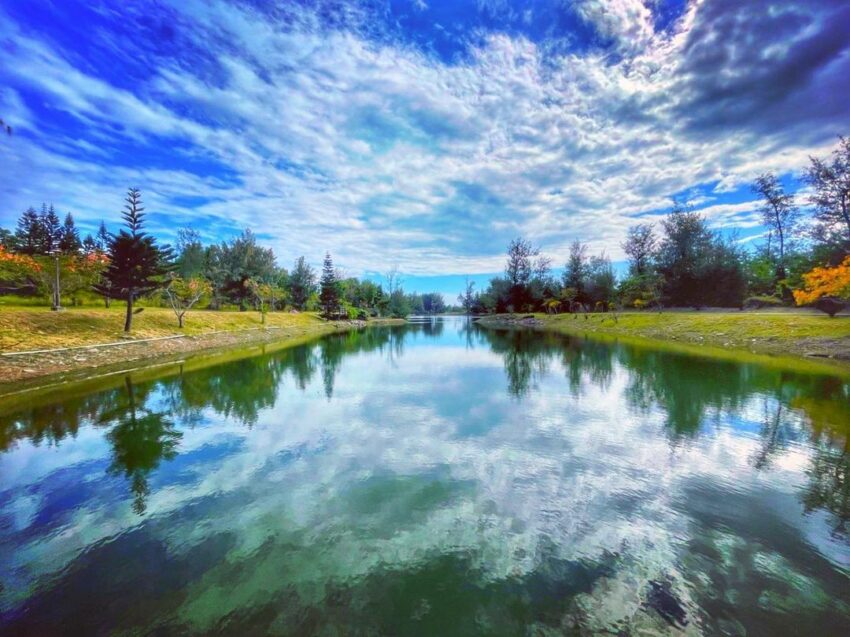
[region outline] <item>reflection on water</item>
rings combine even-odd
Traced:
[[[42,404],[0,416],[0,628],[2,634],[375,634],[412,635],[527,634],[847,634],[850,629],[850,385],[840,378],[530,332],[483,330],[463,319],[424,319],[410,326],[333,335],[308,345],[142,383],[128,377],[110,389]]]

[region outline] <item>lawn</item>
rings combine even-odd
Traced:
[[[774,312],[710,311],[667,311],[661,312],[622,312],[615,318],[613,314],[565,314],[550,316],[538,314],[536,318],[542,321],[542,327],[574,334],[596,333],[644,338],[698,345],[709,345],[726,349],[741,349],[755,352],[782,355],[830,357],[850,361],[850,316],[839,316],[834,318],[805,311]]]
[[[53,312],[44,307],[6,306],[0,307],[0,351],[17,351],[43,349],[113,342],[128,338],[123,331],[124,307],[118,304],[111,308],[70,308],[60,312]],[[133,329],[129,338],[139,339],[184,334],[193,335],[219,331],[243,330],[262,327],[260,313],[253,312],[196,310],[186,314],[184,330],[178,329],[176,316],[170,309],[147,307],[133,319]],[[320,324],[321,320],[314,313],[268,313],[266,317],[266,327],[303,328]]]

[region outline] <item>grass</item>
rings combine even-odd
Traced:
[[[837,317],[832,319],[825,315],[796,312],[775,313],[730,311],[718,312],[679,311],[662,313],[646,311],[620,313],[616,320],[612,314],[589,314],[586,320],[583,315],[566,314],[550,316],[540,314],[534,315],[544,323],[542,327],[572,334],[601,334],[678,342],[684,344],[713,346],[718,348],[744,350],[760,353],[797,356],[812,355],[850,360],[850,317]]]
[[[0,415],[12,412],[31,404],[37,399],[39,403],[52,404],[123,385],[127,375],[131,373],[134,383],[158,379],[273,352],[305,344],[317,338],[317,333],[311,329],[299,334],[289,334],[281,340],[274,342],[203,350],[188,356],[184,353],[157,357],[155,363],[136,361],[128,370],[126,362],[109,366],[99,367],[95,370],[83,369],[56,376],[41,377],[15,383],[9,392],[0,384]],[[320,323],[318,335],[332,328],[326,323]]]
[[[0,352],[20,351],[88,345],[118,341],[127,338],[123,331],[124,307],[116,303],[112,308],[70,308],[60,312],[52,312],[49,308],[26,306],[0,306]],[[195,335],[218,331],[232,331],[263,327],[259,312],[194,310],[186,313],[184,330],[178,329],[176,316],[170,309],[148,307],[133,318],[133,329],[129,337],[135,339],[149,338],[182,334]],[[266,327],[308,329],[323,323],[314,313],[267,313]]]

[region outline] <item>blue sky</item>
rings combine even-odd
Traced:
[[[850,6],[842,0],[703,0],[572,0],[475,1],[395,0],[272,2],[257,0],[27,0],[0,0],[0,113],[16,130],[0,147],[4,181],[0,196],[0,225],[10,227],[23,209],[47,201],[92,230],[103,218],[114,227],[128,185],[141,187],[153,230],[168,241],[180,227],[194,227],[209,241],[224,239],[250,226],[287,266],[302,253],[317,265],[326,249],[348,274],[376,277],[397,265],[408,289],[436,289],[453,298],[467,275],[480,283],[502,269],[507,241],[520,234],[529,238],[559,265],[565,260],[569,243],[578,237],[618,261],[626,228],[637,221],[657,221],[675,196],[688,196],[716,227],[752,243],[763,233],[748,184],[761,171],[774,170],[794,185],[810,154],[827,154],[840,134],[850,134]]]

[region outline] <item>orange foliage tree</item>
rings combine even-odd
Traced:
[[[18,254],[10,252],[0,244],[0,285],[10,286],[33,286],[40,274],[42,268],[40,264],[30,256]]]
[[[817,304],[830,298],[845,301],[850,301],[850,255],[848,255],[840,265],[833,267],[815,267],[809,272],[803,275],[804,288],[792,291],[797,305]],[[844,303],[833,302],[830,308],[838,308],[831,312],[825,305],[822,309],[833,316]]]

